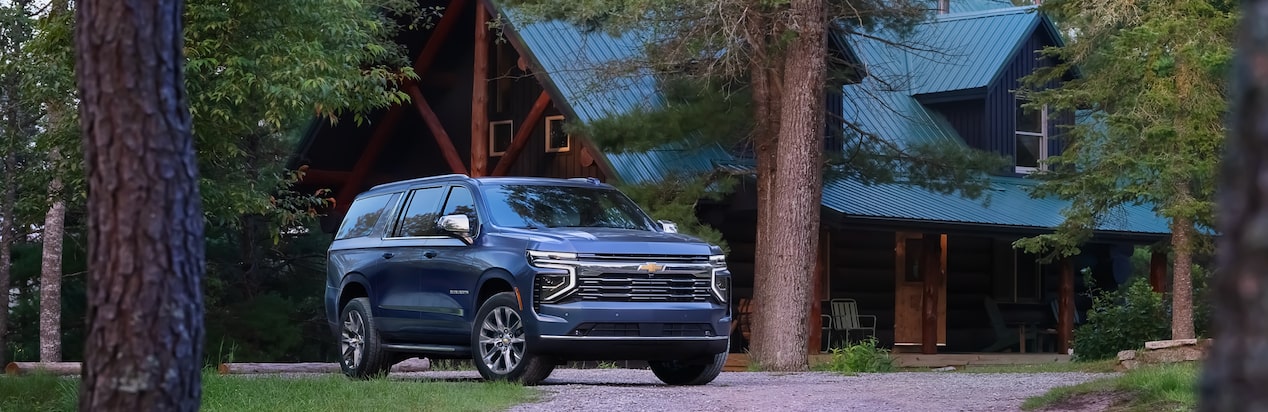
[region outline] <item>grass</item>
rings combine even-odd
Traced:
[[[1101,395],[1115,396],[1120,394],[1125,401],[1112,407],[1113,411],[1145,412],[1182,411],[1195,410],[1197,402],[1196,385],[1198,377],[1198,365],[1193,363],[1141,367],[1119,376],[1100,379],[1073,386],[1056,388],[1043,395],[1027,400],[1022,407],[1028,410],[1046,407],[1058,407],[1065,403],[1077,402],[1079,398],[1095,397]]]
[[[263,376],[224,376],[208,373],[203,376],[202,411],[333,411],[356,410],[393,411],[473,411],[504,410],[516,404],[533,400],[536,392],[518,385],[502,383],[383,380],[354,381],[340,375],[294,378]],[[0,411],[75,411],[78,379],[39,375],[17,377],[0,377]]]

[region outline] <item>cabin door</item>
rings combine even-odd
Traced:
[[[896,351],[920,351],[922,337],[922,297],[924,285],[920,264],[923,260],[923,251],[921,245],[924,234],[911,232],[896,232],[895,290],[894,337]],[[943,281],[939,290],[937,318],[938,346],[946,346],[946,282]],[[942,252],[940,261],[942,273],[946,273],[947,254]],[[947,237],[944,233],[941,237],[941,250],[945,252],[947,248]]]

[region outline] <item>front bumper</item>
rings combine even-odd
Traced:
[[[731,319],[726,305],[708,302],[657,303],[635,302],[575,302],[566,304],[542,305],[535,309],[536,343],[541,353],[564,360],[683,360],[711,356],[728,350]]]

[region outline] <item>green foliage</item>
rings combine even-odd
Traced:
[[[886,372],[894,371],[894,362],[887,349],[882,348],[874,337],[869,337],[868,339],[842,347],[835,347],[830,349],[831,356],[829,361],[818,366],[817,369],[844,374]]]
[[[1045,410],[1056,410],[1077,409],[1087,405],[1083,397],[1100,400],[1107,398],[1122,398],[1123,402],[1115,404],[1112,409],[1116,411],[1146,412],[1163,411],[1191,411],[1197,409],[1197,394],[1198,365],[1194,363],[1185,363],[1144,367],[1129,371],[1125,374],[1099,379],[1073,386],[1058,387],[1040,396],[1028,399],[1022,405],[1022,410],[1033,410],[1041,408]]]
[[[11,411],[74,411],[77,407],[78,380],[64,378],[48,374],[39,373],[20,377],[8,376],[0,376],[0,410]]]
[[[701,222],[696,213],[696,206],[701,199],[719,200],[733,189],[736,180],[732,177],[717,173],[691,176],[684,175],[668,176],[662,181],[637,184],[615,184],[618,188],[639,205],[655,220],[668,220],[676,223],[680,232],[697,237],[708,242],[722,247],[724,251],[729,251],[725,241],[719,231]]]
[[[14,306],[10,312],[10,326],[5,359],[13,361],[39,361],[39,311],[40,299],[39,280],[41,275],[42,245],[36,242],[19,242],[14,244],[12,252],[13,262],[11,268],[12,288],[17,291],[12,302]],[[64,243],[61,309],[62,341],[62,353],[64,361],[77,361],[82,359],[85,338],[86,298],[86,244],[81,233],[68,232]]]
[[[690,149],[720,144],[726,146],[731,146],[746,139],[752,130],[752,104],[750,96],[736,84],[718,84],[713,80],[679,77],[661,81],[661,91],[664,101],[662,105],[655,108],[637,107],[626,113],[595,120],[588,124],[571,125],[570,132],[576,132],[587,136],[606,152],[641,152],[660,148],[667,144],[683,146]]]
[[[1087,314],[1087,321],[1075,329],[1074,336],[1075,356],[1077,360],[1099,360],[1116,356],[1119,351],[1143,347],[1144,342],[1165,339],[1170,336],[1170,318],[1161,295],[1152,291],[1146,279],[1138,278],[1127,285],[1123,290],[1104,293],[1093,298],[1093,306]]]
[[[1029,252],[1051,251],[1050,257],[1074,255],[1091,230],[1121,205],[1148,203],[1163,217],[1190,221],[1198,227],[1213,227],[1215,174],[1224,139],[1224,116],[1228,109],[1226,71],[1230,64],[1237,11],[1225,2],[1190,0],[1175,2],[1139,2],[1127,0],[1057,0],[1044,2],[1043,8],[1061,22],[1062,29],[1079,34],[1066,39],[1066,46],[1044,50],[1043,55],[1060,60],[1053,68],[1041,69],[1024,79],[1023,95],[1031,99],[1030,109],[1046,106],[1059,112],[1079,112],[1080,122],[1060,135],[1066,146],[1062,155],[1049,158],[1049,172],[1038,175],[1044,182],[1036,189],[1039,195],[1055,195],[1072,202],[1064,213],[1066,219],[1055,235],[1037,237],[1017,244]]]

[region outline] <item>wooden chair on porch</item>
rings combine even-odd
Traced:
[[[995,352],[1010,348],[1014,346],[1019,346],[1019,352],[1025,346],[1021,346],[1023,338],[1033,346],[1037,339],[1038,332],[1037,327],[1027,328],[1020,324],[1020,329],[1011,327],[1007,324],[996,302],[992,299],[988,297],[984,297],[984,305],[996,338],[995,342],[980,351],[985,352]]]
[[[850,331],[859,330],[868,332],[868,336],[875,336],[876,332],[877,319],[876,315],[860,315],[857,306],[857,302],[853,299],[839,298],[830,300],[830,314],[823,314],[823,332],[827,339],[829,348],[839,340],[843,340],[847,345],[850,341]]]

